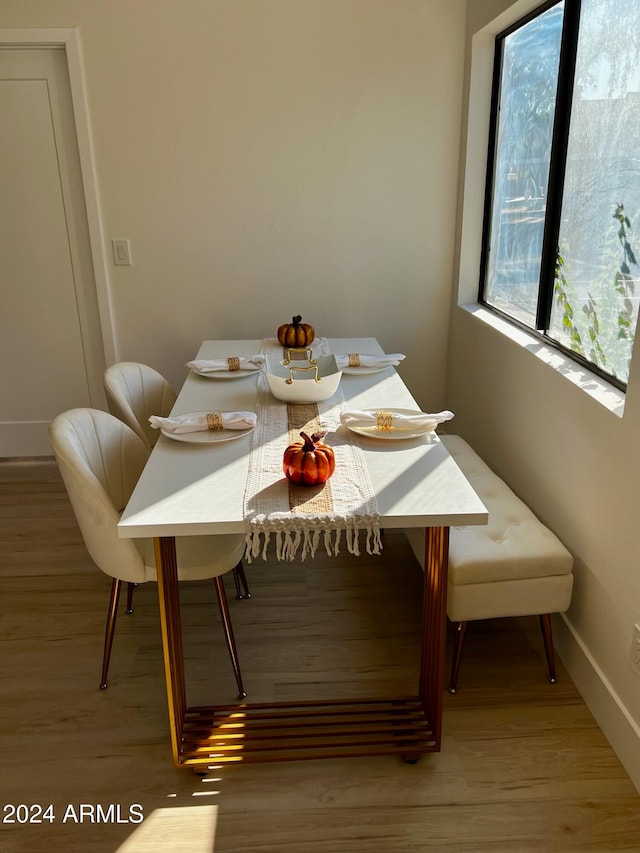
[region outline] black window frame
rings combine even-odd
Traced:
[[[550,9],[560,4],[561,0],[547,0],[495,36],[488,151],[485,189],[478,301],[485,308],[567,356],[592,373],[599,376],[622,391],[626,391],[627,384],[561,343],[547,333],[549,326],[554,295],[555,272],[562,212],[562,205],[580,22],[581,0],[564,0],[564,6],[556,96],[541,256],[535,328],[488,303],[484,296],[487,274],[493,200],[494,175],[498,134],[498,119],[504,42],[507,37]]]

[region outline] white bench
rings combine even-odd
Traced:
[[[449,687],[450,692],[455,694],[467,623],[473,620],[513,616],[539,615],[550,681],[557,681],[552,639],[551,614],[565,611],[570,604],[573,582],[573,558],[555,534],[540,521],[527,506],[481,459],[460,436],[442,435],[441,440],[490,513],[487,526],[452,527],[450,531],[447,600],[447,616],[456,625],[456,638]],[[424,569],[424,531],[406,530],[406,534],[419,561]]]

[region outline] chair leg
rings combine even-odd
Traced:
[[[540,614],[539,617],[543,638],[544,646],[548,669],[548,678],[551,684],[557,682],[555,663],[555,658],[553,646],[551,614]]]
[[[134,591],[138,584],[132,582],[128,582],[127,587],[127,600],[126,613],[130,615],[133,611],[133,597]]]
[[[222,576],[214,577],[219,607],[228,648],[239,692],[239,699],[245,698],[247,694],[244,690],[237,653],[233,631]]]
[[[250,598],[251,595],[248,584],[241,560],[233,570],[233,574],[236,590],[236,598],[241,601],[244,598]]]
[[[122,581],[114,578],[112,584],[105,631],[105,636],[102,671],[100,689],[107,689],[107,679],[117,615],[117,610]]]
[[[457,687],[457,683],[461,661],[465,636],[468,623],[465,621],[455,623],[456,636],[455,640],[452,663],[449,687],[448,689],[450,693],[455,694]]]

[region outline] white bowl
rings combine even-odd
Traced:
[[[265,358],[265,371],[271,392],[277,399],[294,403],[306,403],[323,401],[331,397],[337,390],[342,374],[339,370],[333,354],[319,356],[314,365],[308,360],[292,360],[286,366],[281,360],[267,354]]]

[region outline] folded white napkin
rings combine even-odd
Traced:
[[[237,412],[228,412],[208,413],[213,416],[210,419],[207,413],[168,417],[150,416],[149,422],[153,428],[160,429],[176,434],[210,430],[209,422],[216,429],[241,430],[255,427],[257,419],[256,413],[251,412],[239,411]]]
[[[405,355],[400,353],[388,354],[378,356],[355,353],[350,354],[341,354],[335,356],[336,362],[339,368],[350,367],[350,366],[367,368],[374,367],[385,367],[399,364],[399,362],[405,359]],[[353,361],[360,362],[354,364]]]
[[[235,357],[212,359],[198,359],[188,362],[186,366],[195,371],[201,373],[240,370],[256,370],[262,367],[265,359],[263,355],[257,354],[249,357]]]
[[[450,411],[446,410],[438,413],[431,413],[417,412],[409,414],[388,412],[382,408],[378,410],[348,410],[343,412],[340,417],[341,423],[348,427],[353,426],[361,428],[377,428],[383,430],[391,428],[399,429],[422,428],[434,427],[443,422],[452,419],[455,415]]]

